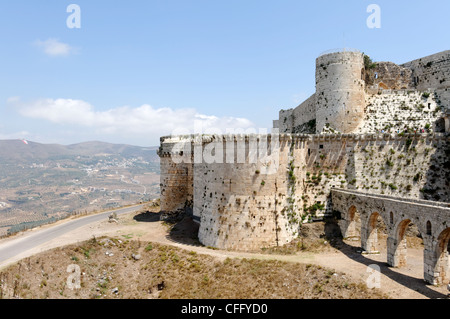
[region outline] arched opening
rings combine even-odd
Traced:
[[[364,244],[363,241],[364,248],[367,253],[378,253],[382,250],[384,250],[386,246],[387,236],[387,228],[385,222],[381,216],[378,212],[373,212],[369,218],[368,223],[366,228],[367,236]]]
[[[435,123],[435,131],[438,133],[445,133],[446,131],[445,118],[439,118]]]
[[[396,237],[394,243],[394,260],[392,266],[397,267],[403,267],[407,265],[407,257],[411,257],[414,261],[414,265],[423,265],[423,252],[424,246],[422,237],[418,228],[415,224],[412,223],[410,219],[406,219],[401,221],[397,227],[396,233]]]
[[[393,212],[390,212],[389,217],[389,221],[392,226],[394,222],[394,216]]]
[[[430,221],[427,221],[426,226],[426,231],[427,235],[432,235],[432,226]]]
[[[346,233],[344,235],[345,238],[352,240],[356,240],[360,237],[361,225],[360,216],[355,206],[351,206],[348,211],[348,225]]]
[[[436,248],[437,249],[436,254],[437,259],[436,266],[434,270],[434,274],[437,274],[437,278],[434,278],[438,284],[447,284],[450,279],[450,262],[449,258],[450,250],[450,227],[448,227],[439,235],[437,240],[438,244]]]

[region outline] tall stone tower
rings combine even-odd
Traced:
[[[349,133],[354,131],[361,123],[364,119],[365,97],[364,66],[364,56],[362,53],[353,51],[342,51],[322,55],[316,59],[316,129],[317,133],[321,133],[324,128],[328,127],[342,133]]]

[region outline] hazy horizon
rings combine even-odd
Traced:
[[[40,142],[27,139],[19,138],[15,138],[11,139],[0,139],[0,142],[11,141],[15,141],[22,142],[24,141],[38,144],[47,145],[56,145],[69,146],[81,144],[94,143],[100,143],[116,145],[126,145],[139,147],[146,148],[156,148],[160,146],[156,144],[154,145],[139,145],[124,143],[116,143],[108,142],[97,140],[91,140],[83,141],[72,143],[66,143],[68,144],[62,143],[52,143]]]

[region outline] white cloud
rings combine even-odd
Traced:
[[[69,45],[65,43],[61,42],[57,39],[53,38],[48,39],[44,41],[38,40],[33,43],[42,50],[46,55],[51,56],[67,56],[70,54],[75,52],[75,49]]]
[[[253,123],[245,118],[227,117],[222,117],[200,114],[194,109],[190,108],[183,109],[161,108],[155,108],[147,104],[135,108],[127,106],[113,108],[97,112],[92,105],[82,100],[66,99],[40,99],[25,103],[15,98],[8,102],[15,107],[21,115],[30,118],[46,120],[61,125],[71,125],[88,129],[97,134],[106,135],[123,135],[133,136],[142,134],[159,136],[171,134],[179,134],[198,133],[201,126],[201,133],[214,133],[218,132],[226,133],[228,129],[247,129],[254,128]]]

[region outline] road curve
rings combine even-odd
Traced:
[[[16,239],[12,239],[4,243],[0,243],[0,264],[7,260],[25,252],[49,241],[65,234],[78,228],[98,221],[105,220],[112,212],[116,212],[118,215],[130,213],[142,209],[144,204],[141,205],[111,210],[96,214],[76,219],[42,229],[42,230],[33,231],[29,234],[19,237]]]

